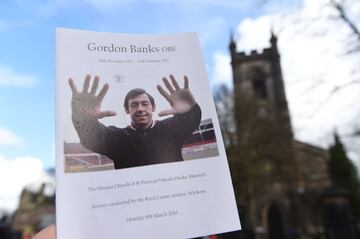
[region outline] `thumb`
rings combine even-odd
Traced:
[[[159,111],[159,116],[165,116],[170,115],[175,113],[173,109],[167,109],[169,110],[164,110],[160,112]]]
[[[55,239],[56,235],[56,229],[55,225],[51,225],[47,227],[41,231],[37,234],[35,235],[34,239]]]
[[[106,117],[116,116],[116,112],[112,111],[103,111],[99,113],[99,119]]]

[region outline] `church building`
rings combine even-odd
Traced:
[[[277,38],[272,32],[270,42],[270,47],[258,52],[254,50],[247,54],[243,52],[237,52],[237,46],[232,36],[229,44],[233,77],[234,99],[234,117],[236,128],[237,141],[235,149],[229,152],[229,161],[232,172],[235,190],[241,214],[245,221],[242,221],[243,226],[254,234],[255,238],[268,238],[272,239],[293,238],[311,238],[324,235],[324,227],[322,207],[322,197],[324,190],[331,185],[327,170],[328,154],[324,149],[296,140],[293,133],[280,61],[280,56],[277,45]]]

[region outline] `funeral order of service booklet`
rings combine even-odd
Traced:
[[[237,230],[241,228],[223,142],[197,35],[193,33],[166,35],[147,35],[108,33],[58,28],[56,32],[56,191],[57,239],[75,238],[80,239],[157,238],[190,238]]]

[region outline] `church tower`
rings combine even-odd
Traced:
[[[233,82],[235,94],[240,91],[245,91],[251,95],[253,99],[262,102],[263,107],[262,108],[260,114],[277,114],[280,121],[283,126],[284,131],[289,140],[293,140],[293,135],[284,85],[280,62],[280,57],[277,46],[277,38],[272,32],[270,41],[271,45],[269,48],[265,48],[260,54],[255,50],[253,50],[248,54],[236,51],[236,44],[232,36],[229,47],[231,55],[231,61],[233,76]]]
[[[230,42],[231,63],[232,67],[234,92],[234,111],[237,139],[237,146],[232,156],[233,164],[240,165],[238,174],[242,183],[239,190],[242,197],[241,202],[248,209],[248,219],[252,225],[259,228],[271,239],[275,238],[280,239],[285,238],[286,228],[291,227],[295,223],[291,215],[291,201],[289,196],[295,187],[297,176],[293,147],[293,135],[280,62],[280,57],[277,46],[277,38],[272,32],[270,40],[270,47],[263,49],[261,53],[253,49],[248,55],[244,52],[237,52],[236,44],[232,36]]]

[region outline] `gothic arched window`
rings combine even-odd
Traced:
[[[253,87],[254,92],[256,96],[262,99],[266,99],[267,97],[266,77],[266,75],[262,69],[258,67],[254,67],[252,71],[252,75],[251,79]]]

